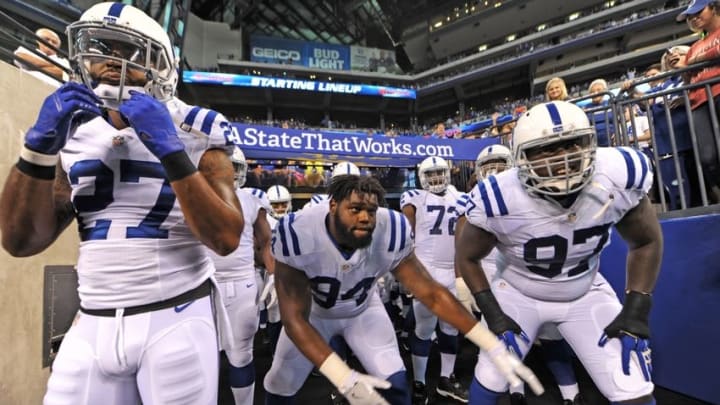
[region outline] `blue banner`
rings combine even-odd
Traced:
[[[308,80],[279,78],[248,75],[191,71],[183,71],[183,82],[188,83],[200,83],[247,87],[271,88],[335,93],[359,95],[376,96],[390,98],[416,99],[416,93],[414,89],[397,88],[393,87],[331,82],[324,82]]]
[[[429,156],[437,156],[452,160],[465,160],[474,161],[479,153],[485,146],[498,143],[500,139],[494,138],[465,140],[461,139],[441,139],[403,136],[399,137],[387,137],[383,135],[368,135],[364,133],[351,133],[287,129],[238,123],[233,123],[232,141],[240,147],[248,158],[257,159],[296,159],[319,160],[348,160],[361,161],[370,165],[400,167],[408,167],[416,165]]]
[[[313,68],[339,70],[351,70],[350,46],[331,44],[261,36],[252,36],[250,42],[250,60],[254,62],[297,65]]]

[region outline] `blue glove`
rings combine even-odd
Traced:
[[[632,352],[634,352],[641,370],[646,381],[650,381],[651,379],[652,366],[651,357],[651,350],[649,344],[649,339],[638,338],[622,331],[618,337],[620,339],[622,347],[621,360],[623,373],[626,375],[630,375],[629,365]],[[602,347],[609,341],[608,335],[604,333],[601,337],[599,342],[599,346]]]
[[[130,90],[131,98],[122,103],[118,110],[126,118],[130,125],[137,133],[139,138],[152,154],[161,159],[175,152],[184,151],[185,146],[178,136],[173,122],[166,106],[151,96],[146,94]]]
[[[508,350],[509,351],[514,353],[519,359],[523,359],[523,354],[517,342],[516,337],[519,336],[529,347],[530,343],[529,338],[524,331],[520,330],[519,329],[519,333],[513,330],[507,330],[498,335],[498,338],[503,341]],[[514,321],[508,317],[514,324]]]
[[[604,347],[611,337],[620,339],[622,347],[621,359],[623,372],[626,376],[630,374],[629,365],[632,351],[635,354],[646,381],[650,381],[652,368],[651,359],[651,351],[649,343],[650,334],[649,321],[649,314],[652,301],[650,295],[628,290],[626,294],[625,302],[621,311],[618,315],[605,329],[598,343],[599,347]]]
[[[73,82],[68,82],[60,87],[44,100],[36,122],[25,135],[25,147],[35,152],[50,155],[56,155],[65,145],[69,136],[79,124],[102,113],[99,107],[102,103],[98,97],[84,85]]]

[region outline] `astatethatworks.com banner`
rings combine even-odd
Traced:
[[[462,140],[464,139],[442,139],[415,137],[389,137],[382,135],[368,135],[364,133],[329,132],[323,131],[286,129],[274,127],[233,123],[233,130],[229,140],[238,145],[248,158],[261,159],[310,159],[353,160],[386,166],[413,166],[429,156],[437,156],[452,160],[475,160],[478,154],[485,146],[498,143],[498,138]]]

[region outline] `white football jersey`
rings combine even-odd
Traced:
[[[488,255],[481,260],[481,266],[485,274],[487,279],[491,281],[496,276],[496,266],[495,264],[497,256],[497,249],[494,247]],[[458,199],[456,205],[456,213],[458,217],[465,216],[468,206],[472,204],[471,199],[471,193],[462,193]]]
[[[303,207],[303,209],[306,208],[314,206],[328,201],[330,197],[326,194],[314,194],[311,198]]]
[[[233,252],[226,256],[220,256],[208,248],[207,250],[208,254],[213,261],[216,269],[216,279],[220,282],[234,280],[241,280],[254,279],[255,275],[254,254],[254,225],[258,217],[260,210],[264,209],[266,213],[271,210],[269,201],[267,195],[264,191],[254,188],[249,187],[237,189],[236,194],[240,202],[243,213],[245,225],[240,240],[238,248]]]
[[[610,240],[611,227],[618,222],[645,196],[653,181],[652,169],[646,156],[637,150],[624,148],[598,148],[595,159],[595,170],[591,182],[583,188],[573,205],[566,209],[555,203],[528,192],[519,179],[516,168],[489,177],[473,189],[466,215],[470,223],[486,230],[497,237],[499,254],[496,260],[498,275],[523,293],[533,298],[554,301],[566,301],[575,299],[587,292],[598,270],[600,253]]]
[[[312,312],[319,316],[331,318],[341,318],[352,317],[364,310],[368,304],[368,297],[377,293],[376,280],[395,268],[401,261],[413,252],[413,242],[409,223],[406,217],[397,211],[381,208],[377,210],[376,225],[371,244],[366,248],[358,249],[347,257],[337,248],[326,227],[325,220],[329,212],[329,204],[320,204],[285,216],[278,221],[272,243],[274,257],[279,261],[305,273],[311,284],[313,299]]]
[[[272,211],[268,211],[267,218],[268,224],[269,222],[270,228],[273,232],[274,231],[278,220],[269,213]]]
[[[83,307],[91,309],[121,308],[146,304],[171,298],[199,285],[213,273],[214,267],[205,252],[205,248],[191,232],[184,219],[181,209],[160,162],[142,143],[131,127],[119,131],[100,116],[79,127],[60,154],[62,166],[66,173],[72,189],[71,198],[76,212],[81,242],[78,262],[79,294]],[[215,111],[189,106],[174,98],[166,104],[191,161],[197,165],[205,151],[212,148],[223,148],[230,155],[233,146],[228,140],[232,135],[232,129],[226,119]]]
[[[455,226],[457,218],[456,205],[460,194],[453,188],[448,190],[442,195],[435,194],[424,190],[410,190],[403,193],[400,202],[401,209],[409,205],[415,206],[415,252],[420,261],[429,269],[442,269],[454,272],[454,242]]]

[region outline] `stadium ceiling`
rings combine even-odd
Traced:
[[[430,0],[222,0],[192,0],[191,11],[202,19],[229,23],[232,28],[242,28],[246,34],[251,34],[347,45],[359,45],[389,49],[395,48],[399,43],[403,29],[411,24],[446,12],[454,7],[466,4],[467,0],[434,1]]]

